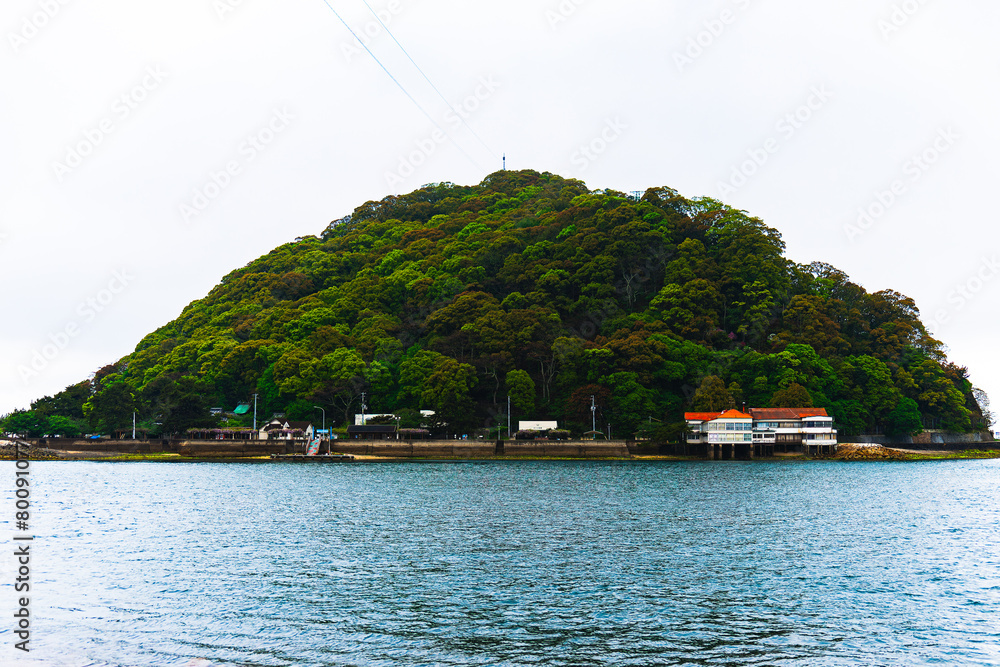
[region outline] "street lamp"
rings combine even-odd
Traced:
[[[508,393],[507,400],[507,424],[508,440],[513,440],[511,429],[511,397]]]
[[[257,438],[257,402],[258,394],[253,394],[254,402],[253,428],[255,433],[254,438]]]

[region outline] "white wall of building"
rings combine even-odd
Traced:
[[[558,428],[558,421],[519,421],[518,429],[523,431],[526,430],[542,431],[556,429]]]

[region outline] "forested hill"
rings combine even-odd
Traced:
[[[965,369],[947,362],[940,343],[928,335],[913,300],[890,290],[870,294],[829,264],[798,265],[784,258],[781,234],[755,218],[709,198],[686,199],[668,187],[651,188],[639,199],[547,173],[502,171],[475,186],[430,185],[408,194],[365,204],[315,237],[300,238],[227,275],[206,297],[190,304],[176,320],[145,337],[131,355],[98,372],[93,379],[35,403],[37,413],[89,419],[90,427],[106,432],[130,422],[133,403],[146,423],[172,433],[205,421],[208,406],[232,408],[258,394],[260,415],[283,411],[290,419],[319,419],[315,406],[325,407],[329,424],[360,411],[360,394],[365,391],[369,412],[401,412],[406,426],[418,409],[434,409],[454,433],[498,423],[512,396],[514,418],[555,418],[578,433],[591,428],[591,396],[596,396],[598,424],[624,436],[651,425],[677,423],[685,409],[720,409],[727,406],[826,406],[845,432],[915,432],[925,427],[967,431],[987,426]]]

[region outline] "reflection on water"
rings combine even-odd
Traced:
[[[307,465],[275,464],[33,463],[36,544],[33,652],[15,664],[67,666],[446,665],[999,665],[1000,572],[999,463],[988,461],[917,464],[524,462]],[[4,659],[13,653],[10,627],[0,627]]]

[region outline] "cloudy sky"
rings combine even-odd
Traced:
[[[892,288],[915,299],[931,329],[1000,405],[1000,356],[993,347],[1000,321],[1000,231],[989,199],[999,178],[1000,44],[995,38],[1000,6],[980,0],[841,0],[830,4],[783,0],[504,0],[308,0],[174,0],[168,4],[117,0],[6,0],[0,12],[4,147],[0,178],[0,261],[4,322],[0,340],[0,415],[61,389],[130,352],[144,335],[169,321],[234,269],[298,236],[315,234],[365,201],[439,181],[473,185],[502,164],[583,179],[591,187],[631,191],[667,185],[687,196],[715,196],[782,231],[791,260],[833,263],[870,291]],[[375,62],[344,21],[382,63]]]

